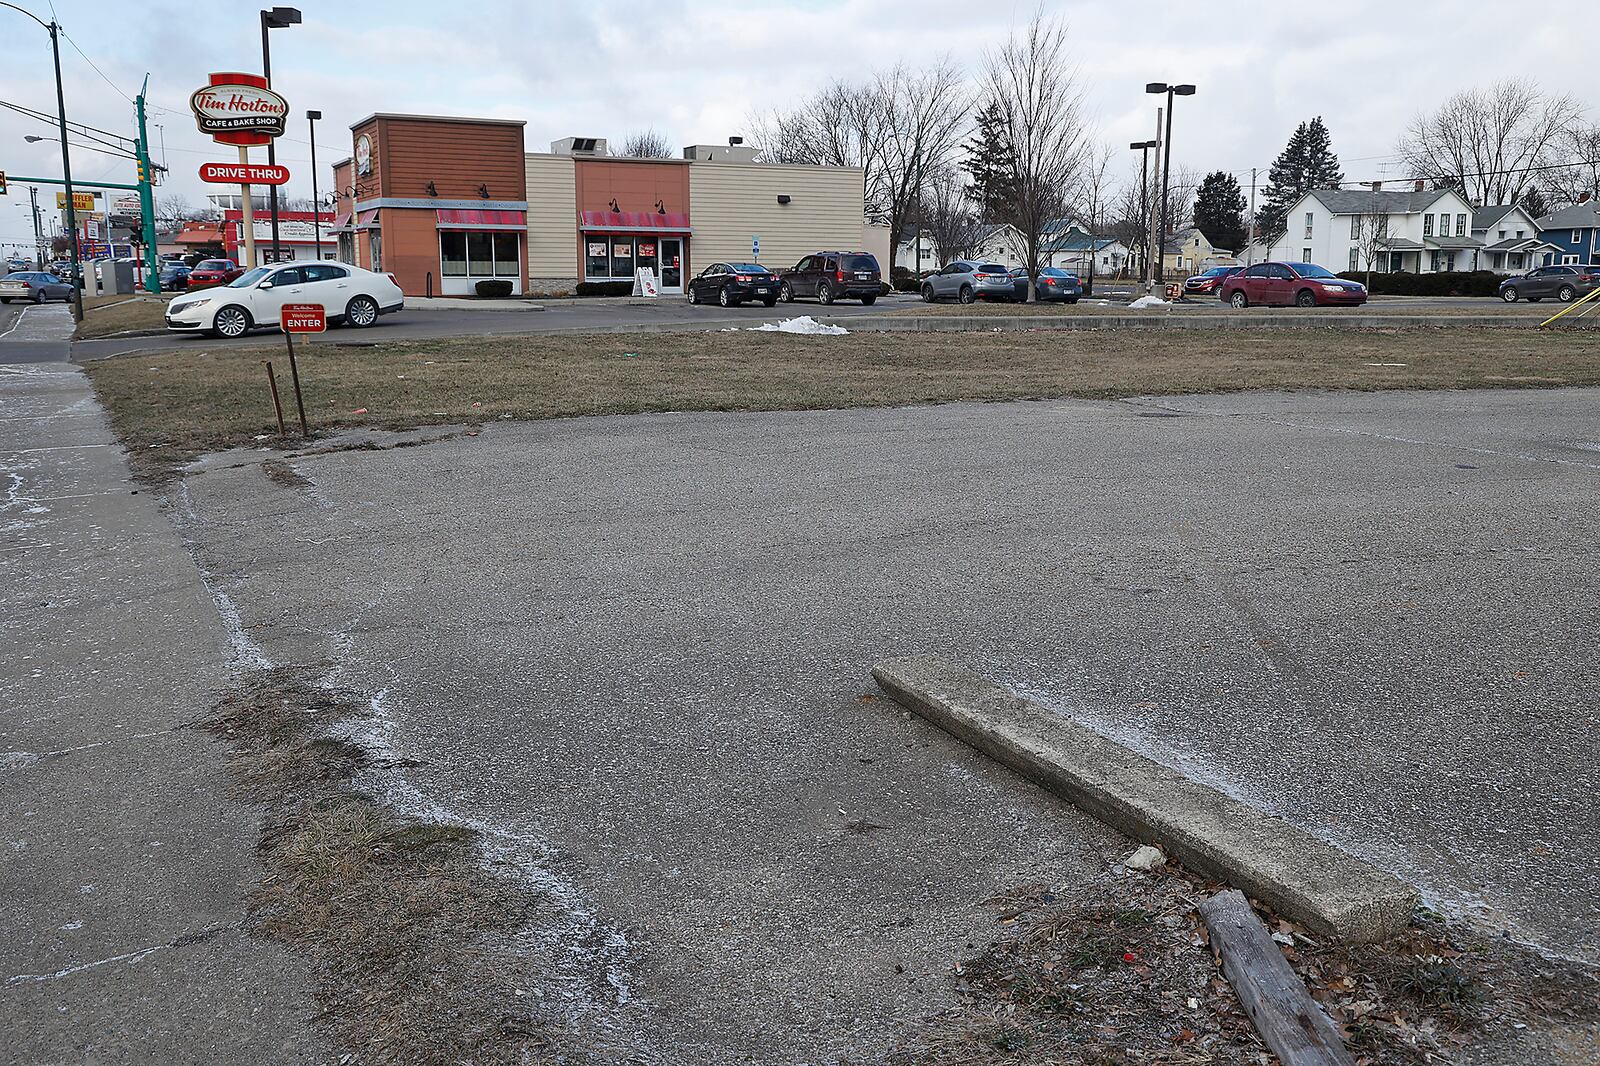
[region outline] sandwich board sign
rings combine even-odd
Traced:
[[[657,280],[653,268],[641,267],[635,271],[635,281],[632,296],[658,297],[659,293]]]

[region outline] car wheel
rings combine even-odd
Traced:
[[[12,298],[8,297],[0,297],[0,304],[9,304],[12,302]]]
[[[725,308],[737,305],[737,300],[733,297],[731,289],[727,286],[719,290],[718,299],[719,305]]]
[[[229,305],[216,312],[213,323],[213,332],[219,336],[232,339],[243,336],[251,326],[251,320],[248,312],[243,308],[236,305]]]
[[[785,303],[794,303],[794,294],[789,282],[782,282],[780,286],[778,298]]]
[[[356,328],[364,328],[373,325],[378,318],[379,310],[376,302],[370,296],[360,295],[353,298],[347,306],[344,317],[347,324]]]
[[[1515,303],[1519,298],[1519,291],[1513,286],[1504,289],[1501,294],[1502,301],[1509,303]]]
[[[696,305],[700,302],[698,292],[694,285],[690,284],[687,289],[687,302],[692,305]]]
[[[1556,298],[1561,302],[1572,302],[1576,295],[1575,288],[1570,285],[1564,285],[1557,291]]]
[[[818,298],[820,303],[824,305],[831,305],[834,301],[834,296],[830,286],[826,283],[822,283],[818,289]]]
[[[769,298],[762,301],[764,305],[769,308],[775,307],[777,300],[776,298]]]
[[[47,298],[43,288],[35,292],[32,298],[34,303],[40,305],[44,304]]]
[[[1246,293],[1242,290],[1235,290],[1229,298],[1229,302],[1232,307],[1236,309],[1246,309],[1249,305],[1249,301]]]
[[[921,299],[926,303],[931,303],[935,301],[934,292],[931,285],[924,285],[921,290]]]
[[[877,295],[866,295],[861,298],[861,303],[865,306],[870,306],[874,305],[877,299]]]
[[[974,291],[971,286],[963,285],[958,292],[958,302],[962,304],[969,304],[973,303],[976,297]]]
[[[1314,307],[1318,306],[1315,294],[1310,290],[1301,290],[1296,297],[1296,305],[1303,308]]]
[[[1066,303],[1074,305],[1079,302],[1079,298],[1073,297],[1065,300]]]

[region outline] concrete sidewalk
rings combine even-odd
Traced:
[[[216,605],[154,495],[134,483],[85,377],[66,361],[71,322],[67,307],[31,308],[0,346],[0,703],[0,815],[7,859],[0,867],[0,1062],[313,1062],[327,1057],[307,1025],[314,1009],[308,976],[293,957],[245,931],[245,894],[256,879],[257,813],[229,800],[221,747],[185,725],[204,715],[231,679],[233,651]]]

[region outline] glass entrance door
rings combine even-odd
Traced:
[[[674,237],[659,239],[660,287],[662,292],[681,293],[683,289],[682,239]]]

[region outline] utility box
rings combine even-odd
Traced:
[[[96,295],[109,295],[132,294],[138,291],[136,279],[136,264],[132,262],[107,259],[94,262],[88,265],[95,279],[93,288]]]

